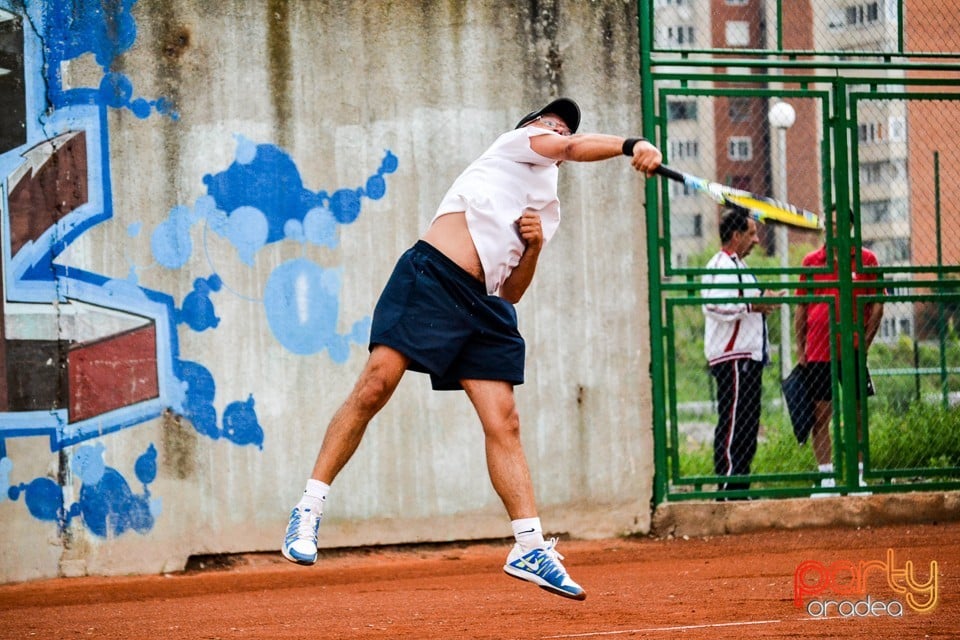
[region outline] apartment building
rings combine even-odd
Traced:
[[[952,143],[960,134],[960,101],[913,99],[904,79],[921,75],[877,64],[871,69],[850,70],[845,92],[855,114],[855,134],[849,142],[857,164],[850,166],[853,203],[859,209],[862,244],[875,252],[883,266],[930,266],[960,263],[960,236],[943,222],[960,202],[960,153]],[[780,3],[782,30],[776,31],[778,3],[773,0],[655,0],[655,47],[715,58],[727,50],[756,56],[761,50],[819,51],[834,61],[855,60],[879,63],[898,46],[899,26],[902,18],[905,52],[960,51],[960,5],[919,0],[793,0]],[[760,88],[798,92],[784,99],[796,110],[796,121],[785,133],[785,150],[766,116],[776,98],[681,95],[667,97],[667,119],[670,163],[689,172],[718,177],[725,184],[779,196],[805,208],[820,212],[829,204],[822,188],[823,101],[803,95],[804,90],[828,90],[832,85],[792,81],[792,77],[825,72],[807,69],[786,69],[779,82],[739,83],[747,90]],[[670,195],[670,256],[675,266],[688,266],[689,257],[716,245],[716,206],[672,184]],[[918,310],[910,303],[888,303],[879,339],[892,342],[902,335],[923,337],[924,329],[916,326]],[[810,233],[791,231],[787,243],[818,242]],[[762,242],[769,253],[777,251],[777,238],[768,231]],[[711,67],[711,73],[750,74],[752,70]],[[713,81],[711,88],[737,87],[737,82]],[[760,69],[756,72],[776,74],[776,69]]]

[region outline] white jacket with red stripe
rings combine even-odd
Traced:
[[[702,306],[706,321],[705,328],[704,352],[710,366],[729,360],[748,358],[752,360],[763,362],[768,349],[766,325],[763,314],[752,310],[752,305],[746,302],[715,302],[707,301]],[[762,295],[762,290],[755,288],[709,288],[710,284],[733,283],[753,284],[757,282],[755,275],[747,271],[747,266],[737,255],[721,250],[705,266],[709,269],[742,270],[742,273],[724,273],[708,274],[702,277],[702,282],[709,287],[700,291],[701,298],[713,298],[756,297]]]

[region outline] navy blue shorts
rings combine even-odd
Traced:
[[[401,256],[377,303],[372,320],[370,349],[379,344],[391,347],[411,359],[408,369],[430,374],[434,390],[459,390],[463,379],[501,380],[515,385],[522,384],[525,361],[525,343],[518,330],[516,313],[513,305],[500,297],[487,295],[484,285],[431,245],[423,241],[419,241]]]
[[[809,399],[817,401],[832,401],[832,387],[831,362],[808,362],[804,370],[805,382]],[[858,365],[855,369],[855,393],[858,401],[862,400],[860,388],[860,368]],[[866,382],[867,396],[874,396],[875,392],[871,376],[868,369]],[[842,380],[842,364],[838,359],[837,366],[838,379]],[[855,362],[859,362],[859,353],[855,351]]]

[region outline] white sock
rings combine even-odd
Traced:
[[[821,479],[820,484],[821,487],[832,488],[836,486],[834,478],[830,477]],[[832,463],[825,464],[818,464],[818,470],[822,473],[827,473],[832,474],[834,469]]]
[[[307,509],[322,514],[325,501],[331,486],[327,484],[311,478],[307,481],[305,489],[297,505],[302,509]]]
[[[517,543],[520,547],[522,552],[525,553],[533,549],[544,547],[544,541],[541,523],[539,518],[524,518],[511,521],[513,532]]]

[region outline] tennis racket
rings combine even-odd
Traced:
[[[823,222],[817,214],[771,198],[758,195],[747,191],[735,189],[727,186],[675,170],[665,165],[661,165],[654,171],[659,175],[678,182],[709,196],[721,205],[734,205],[747,209],[755,220],[764,223],[772,221],[800,228],[823,230]]]

